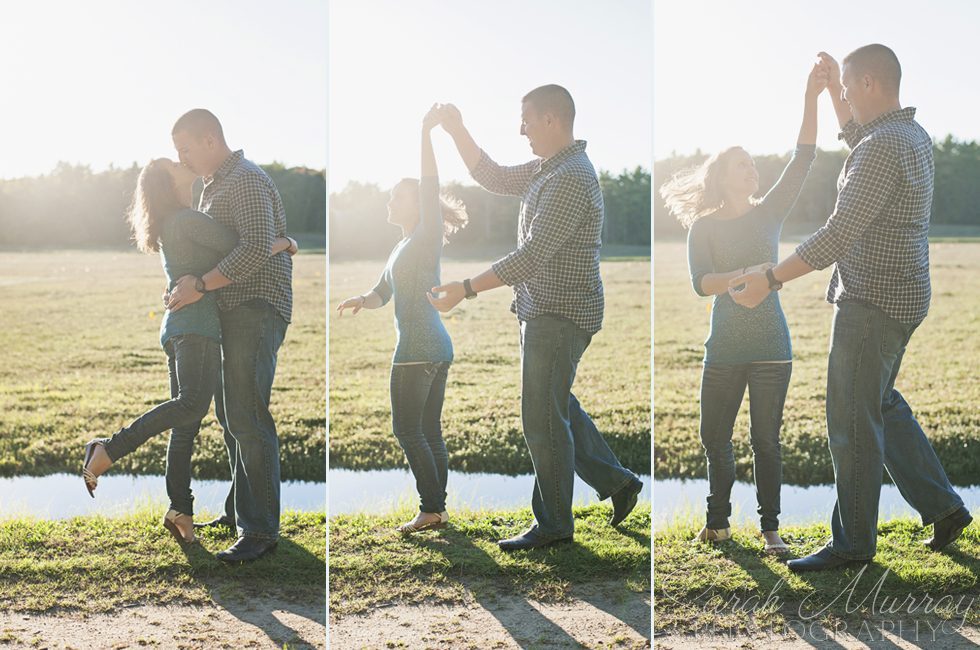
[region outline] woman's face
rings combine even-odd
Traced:
[[[742,199],[755,195],[759,188],[759,176],[752,158],[745,150],[739,148],[731,151],[728,157],[722,182],[723,196],[728,197]]]
[[[174,181],[174,185],[179,189],[185,189],[191,187],[198,176],[183,164],[164,158],[159,162],[164,165]]]
[[[388,222],[394,225],[411,228],[418,223],[418,198],[416,189],[410,184],[405,182],[399,182],[391,191],[389,200],[387,204],[388,214]]]

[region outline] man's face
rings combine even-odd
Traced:
[[[547,128],[546,119],[533,105],[525,101],[522,105],[520,134],[527,137],[532,151],[535,155],[544,156],[546,129]]]
[[[209,136],[197,138],[186,131],[176,131],[172,137],[173,141],[180,163],[187,167],[198,176],[210,176],[216,170],[212,168],[214,155],[214,139]]]
[[[860,124],[863,123],[862,117],[866,112],[868,97],[868,92],[863,75],[859,76],[850,64],[845,63],[841,70],[842,99],[847,102],[851,109],[852,114],[856,122]]]

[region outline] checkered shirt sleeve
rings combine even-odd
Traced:
[[[898,157],[886,138],[871,138],[856,147],[845,163],[835,208],[826,224],[799,246],[796,252],[807,264],[816,269],[824,269],[845,256],[854,244],[883,212],[894,199],[894,191],[899,179]]]
[[[235,249],[219,263],[218,270],[233,282],[240,282],[255,273],[270,256],[273,244],[276,236],[273,198],[264,179],[255,174],[244,174],[230,189],[229,199],[232,212],[240,239]]]
[[[537,212],[531,216],[529,228],[518,248],[492,265],[493,270],[502,281],[511,286],[530,280],[543,267],[580,227],[592,204],[588,193],[581,179],[569,174],[561,174],[544,186],[537,204]],[[576,269],[573,274],[583,273],[588,269]]]
[[[481,149],[481,156],[479,162],[471,172],[473,179],[489,192],[496,194],[518,196],[524,196],[529,187],[533,177],[540,167],[541,159],[536,159],[520,165],[512,166],[502,166],[493,161],[486,152]]]

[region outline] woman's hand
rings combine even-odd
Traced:
[[[424,132],[429,132],[436,126],[440,124],[444,112],[442,105],[435,102],[423,118],[422,127]]]
[[[352,309],[352,315],[356,315],[363,307],[365,302],[365,296],[359,295],[345,300],[337,306],[337,310],[340,316],[342,316],[345,309]]]
[[[817,97],[822,91],[828,87],[829,79],[829,72],[826,64],[822,60],[814,64],[807,79],[806,92],[807,97]]]
[[[298,251],[298,244],[294,238],[286,236],[286,238],[289,242],[289,246],[287,247],[286,252],[291,256],[295,255]]]

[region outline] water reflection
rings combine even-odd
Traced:
[[[328,473],[329,487],[329,516],[359,512],[388,512],[401,506],[412,508],[417,507],[418,499],[413,477],[407,469],[357,471],[331,468]],[[533,482],[532,475],[512,476],[484,473],[468,473],[449,471],[447,508],[451,510],[463,507],[473,510],[529,507]],[[575,476],[574,505],[586,505],[599,502],[591,488]],[[650,502],[650,476],[641,476],[644,486],[639,499]]]
[[[655,529],[673,521],[679,517],[692,517],[697,525],[703,521],[705,498],[708,493],[708,483],[706,479],[664,479],[655,481],[656,501],[653,520]],[[781,492],[781,506],[780,523],[786,525],[828,522],[836,499],[834,485],[797,486],[783,485]],[[732,524],[758,525],[757,504],[754,484],[737,481],[732,492]],[[917,513],[906,503],[894,485],[888,484],[882,486],[879,516],[883,520],[898,517],[917,517]],[[956,487],[967,508],[975,511],[980,508],[980,486]]]
[[[58,474],[39,477],[0,478],[0,517],[29,516],[44,519],[55,519],[98,514],[109,516],[123,515],[140,506],[167,507],[164,476],[135,476],[110,474],[100,478],[95,500],[90,497],[79,475]],[[326,499],[325,483],[302,481],[289,481],[282,484],[282,508],[287,509],[315,512],[324,510]],[[229,487],[228,481],[197,480],[192,482],[195,499],[195,508],[199,513],[208,512],[215,513],[221,509]]]

